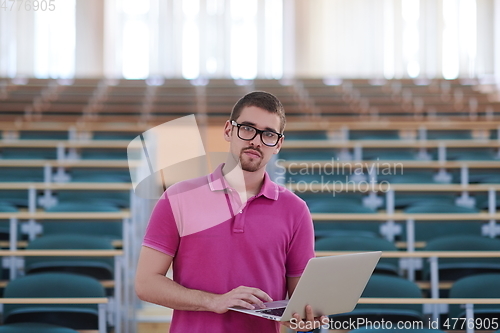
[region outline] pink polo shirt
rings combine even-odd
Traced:
[[[314,232],[310,213],[304,201],[288,190],[271,181],[266,172],[260,194],[250,198],[243,206],[236,191],[225,182],[220,165],[213,173],[207,176],[181,182],[171,186],[157,203],[152,213],[145,235],[143,245],[173,256],[173,279],[185,287],[220,294],[226,293],[239,286],[256,287],[266,292],[275,300],[285,299],[286,295],[286,277],[300,276],[310,258],[314,257]],[[170,333],[230,333],[264,333],[279,332],[279,323],[264,319],[231,311],[222,314],[174,310]]]

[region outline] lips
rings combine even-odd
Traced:
[[[248,149],[243,152],[251,157],[256,158],[260,158],[261,156],[261,154],[257,151],[253,149]]]

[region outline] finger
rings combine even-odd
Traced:
[[[317,321],[323,322],[325,320],[329,318],[326,316],[318,316],[320,317],[315,317],[314,320]]]
[[[251,294],[244,294],[246,295],[242,295],[241,299],[242,299],[248,302],[248,303],[257,305],[260,308],[265,308],[265,306],[263,302],[258,298],[255,296]]]
[[[314,324],[314,328],[316,329],[321,327],[322,326],[322,322],[320,320],[316,320],[315,318]]]
[[[314,316],[312,307],[310,305],[306,305],[306,309],[305,307],[306,313],[306,321],[314,322],[315,319]]]
[[[237,293],[248,293],[253,295],[264,301],[269,302],[273,301],[273,299],[266,293],[260,289],[251,287],[243,286],[241,286],[232,290]]]
[[[328,325],[329,323],[329,318],[326,316],[321,316],[320,321],[322,325]]]
[[[283,322],[283,325],[295,331],[299,330],[305,330],[305,323],[302,319],[300,314],[296,313],[293,313],[292,316],[292,320],[288,321],[289,322]],[[293,328],[292,326],[292,322],[293,320]]]
[[[252,288],[252,294],[259,298],[260,299],[264,301],[269,302],[273,301],[273,300],[268,294],[261,290],[257,288]]]
[[[232,298],[242,299],[248,302],[248,303],[255,304],[259,305],[259,307],[264,307],[263,302],[263,301],[253,294],[251,289],[249,288],[247,289],[243,289],[236,292],[232,294]]]
[[[255,309],[255,306],[241,299],[237,299],[230,303],[231,305],[228,307],[238,306],[246,309],[253,310]]]
[[[329,319],[328,317],[323,315],[324,316],[316,317],[314,319],[314,328],[318,328],[322,326],[330,324],[329,323]]]

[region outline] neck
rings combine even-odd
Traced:
[[[254,172],[245,171],[241,169],[241,164],[238,163],[229,158],[228,159],[222,169],[222,172],[226,181],[228,182],[230,186],[240,193],[246,193],[249,197],[258,194],[262,186],[264,180],[265,168],[262,168]]]

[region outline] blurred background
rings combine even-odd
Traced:
[[[253,0],[248,1],[226,0],[148,0],[139,2],[130,0],[63,0],[25,1],[6,1],[0,12],[1,31],[0,36],[1,50],[0,75],[4,77],[67,78],[100,77],[134,79],[153,77],[193,79],[197,77],[247,79],[262,78],[277,79],[285,77],[414,78],[480,78],[491,81],[499,76],[498,15],[498,2],[494,0],[383,0],[365,1],[319,0],[315,1]]]

